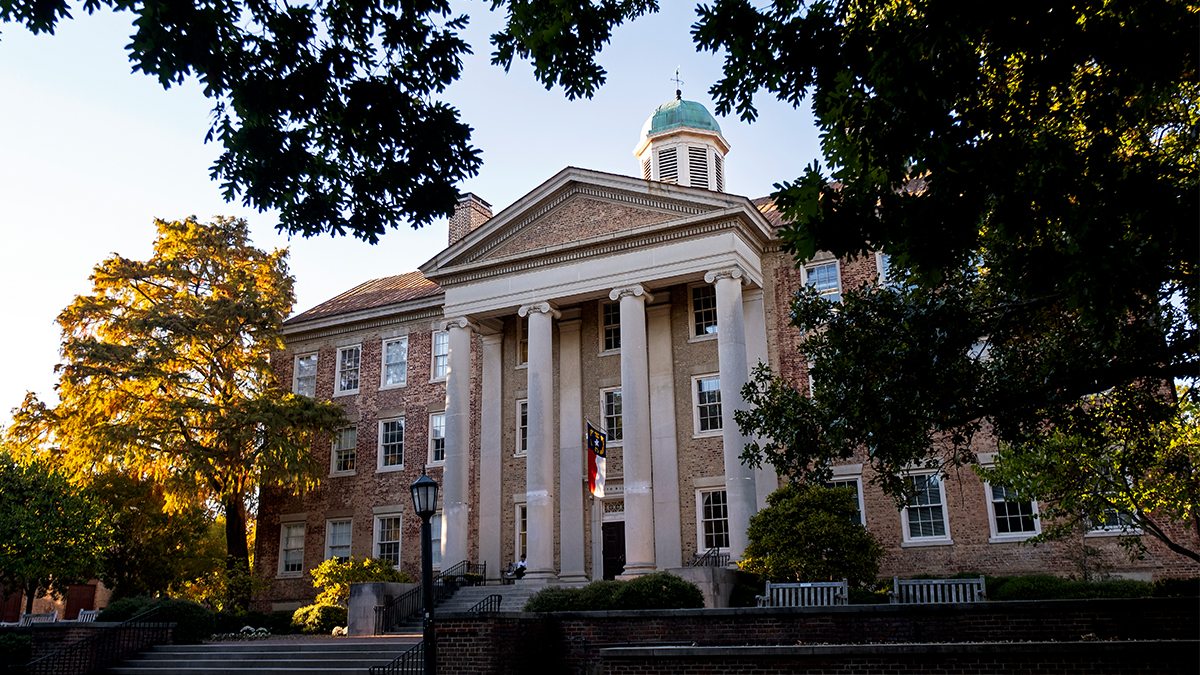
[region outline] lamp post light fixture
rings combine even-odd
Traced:
[[[438,483],[427,475],[423,466],[421,476],[410,485],[415,512],[421,519],[421,559],[422,593],[424,601],[423,634],[423,649],[424,671],[426,675],[435,675],[437,655],[434,619],[433,577],[431,519],[437,510]]]

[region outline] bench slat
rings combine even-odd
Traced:
[[[897,604],[945,604],[978,602],[986,599],[985,579],[981,574],[978,578],[966,579],[911,579],[905,580],[894,578],[891,602]]]

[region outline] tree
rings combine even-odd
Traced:
[[[772,581],[833,581],[845,579],[854,587],[875,581],[884,550],[860,522],[855,496],[847,488],[830,488],[818,484],[788,483],[768,496],[768,506],[753,516],[748,529],[749,542],[740,567]]]
[[[210,503],[224,513],[228,577],[248,579],[247,504],[262,484],[300,489],[314,482],[318,474],[310,450],[315,437],[343,425],[342,408],[281,389],[270,364],[270,353],[283,347],[278,331],[292,304],[292,280],[287,272],[285,251],[264,252],[249,245],[245,221],[219,218],[212,223],[157,221],[158,233],[152,257],[142,262],[114,256],[95,267],[92,294],[79,296],[59,316],[63,339],[58,405],[50,409],[31,396],[17,413],[12,435],[34,445],[55,448],[68,472],[85,476],[111,470],[164,486],[168,510]],[[231,607],[244,607],[249,598],[249,588],[232,588]]]
[[[6,452],[0,453],[0,587],[25,593],[25,613],[32,612],[33,601],[47,592],[62,593],[68,584],[86,581],[94,576],[98,568],[101,551],[108,544],[110,533],[101,509],[90,495],[69,483],[66,478],[38,463],[20,464]]]
[[[458,197],[456,184],[476,174],[482,160],[470,141],[471,130],[451,105],[436,99],[462,74],[462,57],[472,49],[461,37],[468,16],[452,14],[448,0],[293,3],[206,0],[184,3],[158,1],[88,0],[81,5],[89,14],[105,7],[134,14],[133,34],[126,48],[133,68],[155,78],[166,89],[194,76],[214,106],[206,141],[218,140],[225,149],[210,170],[213,179],[221,181],[225,197],[261,210],[278,209],[281,230],[308,236],[320,233],[349,234],[373,243],[390,228],[408,220],[415,228],[452,213]],[[657,3],[605,0],[599,3],[556,3],[550,23],[535,2],[494,0],[493,9],[508,8],[511,38],[495,37],[499,60],[530,54],[522,43],[544,38],[576,58],[534,62],[539,74],[553,67],[569,68],[561,79],[570,96],[590,95],[604,79],[602,70],[586,59],[608,41],[613,23],[639,15]],[[61,21],[72,18],[69,0],[0,1],[0,21],[19,23],[35,33],[53,32]]]

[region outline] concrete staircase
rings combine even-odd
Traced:
[[[503,585],[469,586],[461,588],[452,596],[436,607],[436,611],[440,614],[446,614],[458,612],[465,612],[491,594],[498,594],[502,596],[499,611],[510,612],[521,611],[528,599],[542,587],[532,587],[518,582],[513,584]]]
[[[167,675],[173,673],[189,675],[254,675],[304,673],[336,675],[364,675],[371,666],[387,664],[420,640],[419,634],[365,639],[352,638],[276,641],[211,643],[198,645],[159,645],[106,671],[111,675]]]

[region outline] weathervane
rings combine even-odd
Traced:
[[[675,77],[671,78],[676,84],[676,98],[681,100],[681,86],[684,82],[680,78],[680,69],[678,66],[675,70]]]

